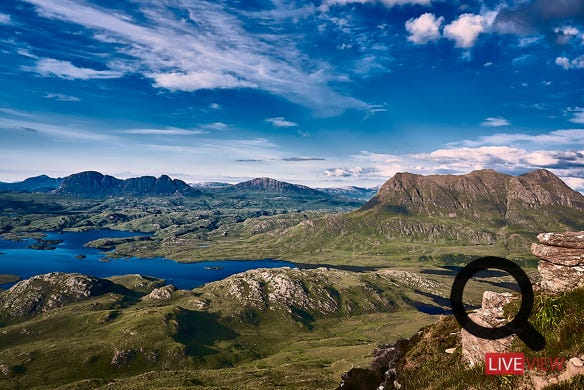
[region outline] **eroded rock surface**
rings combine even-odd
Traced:
[[[555,293],[565,291],[584,286],[584,232],[567,232],[565,233],[542,233],[537,236],[540,243],[534,243],[532,246],[532,253],[539,258],[538,269],[542,279],[540,283],[541,288],[549,292]]]

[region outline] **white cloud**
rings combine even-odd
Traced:
[[[489,24],[489,19],[483,15],[467,14],[462,14],[454,21],[444,27],[444,36],[455,41],[456,47],[463,48],[469,48],[474,45],[479,35],[485,31]]]
[[[37,6],[37,12],[42,16],[61,20],[80,25],[92,31],[102,45],[112,45],[112,56],[106,64],[109,68],[120,73],[136,73],[152,80],[155,86],[172,90],[194,91],[203,89],[226,88],[257,88],[313,109],[321,116],[335,115],[348,108],[366,109],[367,105],[362,101],[336,92],[329,84],[336,81],[339,77],[328,63],[309,58],[296,47],[296,39],[275,34],[252,33],[246,30],[245,22],[221,3],[206,1],[178,1],[172,6],[182,10],[185,17],[177,17],[176,9],[170,10],[167,2],[147,0],[140,6],[144,21],[135,21],[122,15],[106,12],[95,6],[66,0],[24,0]],[[45,73],[58,74],[65,73],[51,67]],[[106,77],[106,73],[93,73],[86,71],[80,73]],[[76,69],[71,68],[69,73],[79,73]]]
[[[271,118],[266,118],[265,121],[271,123],[273,126],[278,127],[294,127],[298,126],[298,124],[294,122],[286,120],[284,117],[275,117]]]
[[[559,27],[555,27],[554,32],[557,34],[569,36],[576,36],[580,34],[580,31],[576,28],[572,26],[563,26]]]
[[[69,102],[77,102],[82,100],[78,97],[72,96],[59,93],[49,93],[45,95],[45,98],[53,99],[55,100]]]
[[[323,172],[326,177],[361,177],[378,171],[374,168],[353,167],[355,168],[329,168],[324,170]]]
[[[166,88],[171,90],[192,91],[203,89],[228,88],[241,88],[246,87],[255,88],[257,85],[243,79],[239,79],[230,74],[226,74],[218,72],[204,71],[185,73],[172,73],[150,74],[149,76],[156,81],[154,86]]]
[[[510,125],[510,123],[507,119],[500,117],[487,117],[481,124],[481,126],[488,127],[497,127],[506,126]]]
[[[10,15],[5,14],[1,13],[0,14],[0,24],[10,24],[11,22],[11,20]]]
[[[557,57],[555,61],[556,64],[560,66],[564,69],[566,70],[573,69],[580,69],[584,68],[584,55],[578,57],[571,60],[569,58],[565,57]]]
[[[202,128],[208,129],[211,130],[226,130],[229,126],[226,124],[222,122],[213,122],[215,123],[211,123],[200,126]]]
[[[72,80],[77,79],[87,80],[88,79],[103,79],[118,78],[123,76],[123,72],[108,70],[93,70],[95,69],[77,67],[68,61],[63,61],[45,58],[38,61],[34,67],[28,67],[24,69],[32,71],[44,76],[55,76],[60,78]]]
[[[416,44],[424,44],[433,40],[438,40],[441,36],[440,31],[440,27],[445,18],[441,17],[437,17],[431,13],[425,13],[417,18],[413,18],[406,21],[405,26],[406,29],[410,34],[407,39]]]
[[[576,177],[562,177],[562,180],[570,187],[574,189],[583,193],[584,193],[584,178]]]
[[[584,124],[584,108],[578,107],[572,109],[568,109],[569,112],[573,112],[573,116],[570,120],[570,122],[582,124]]]

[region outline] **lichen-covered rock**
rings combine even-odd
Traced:
[[[584,232],[579,232],[547,233],[542,233],[538,234],[537,238],[539,242],[546,245],[557,246],[565,248],[571,248],[584,249]]]
[[[0,293],[0,316],[11,319],[22,319],[33,316],[70,303],[86,299],[115,290],[115,284],[107,280],[74,273],[70,274],[55,272],[35,276],[17,283],[7,291]]]
[[[541,278],[540,287],[547,291],[555,293],[565,291],[584,286],[584,232],[567,232],[563,233],[542,233],[538,235],[538,239],[542,244],[532,244],[532,253],[539,258],[538,268]]]
[[[584,249],[574,248],[567,248],[556,246],[545,245],[533,243],[531,249],[532,253],[537,257],[557,265],[570,266],[584,265]]]
[[[160,300],[167,300],[171,298],[174,291],[176,291],[176,287],[173,285],[169,285],[158,288],[157,288],[150,292],[146,297],[147,299]]]
[[[485,352],[504,352],[508,350],[516,336],[512,335],[501,339],[495,340],[484,339],[473,335],[464,329],[461,330],[462,356],[463,360],[469,367],[473,367],[478,364],[484,361]],[[469,318],[478,325],[489,328],[499,327],[503,325],[507,322],[503,309],[505,305],[518,298],[509,293],[498,293],[490,291],[483,292],[482,307],[474,312],[469,314]]]
[[[541,276],[541,280],[540,285],[544,290],[552,292],[559,292],[571,290],[580,287],[584,287],[584,266],[576,266],[572,267],[559,265],[546,261],[540,261],[538,264],[538,270]]]

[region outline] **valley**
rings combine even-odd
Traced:
[[[94,173],[75,174],[56,182],[42,177],[42,187],[0,191],[0,231],[7,242],[32,239],[64,247],[56,238],[87,234],[86,256],[99,256],[108,261],[96,265],[125,264],[125,275],[84,275],[75,270],[39,275],[1,275],[4,283],[25,279],[0,295],[0,387],[80,389],[107,388],[335,388],[344,372],[369,365],[374,348],[414,334],[419,328],[436,322],[440,316],[449,314],[449,288],[458,269],[475,258],[490,255],[510,257],[536,278],[536,260],[528,249],[540,231],[584,230],[584,197],[547,171],[536,171],[517,177],[489,171],[476,171],[468,175],[452,176],[399,174],[388,180],[369,201],[359,200],[360,190],[322,191],[262,177],[238,185],[190,186],[169,178],[121,180]],[[211,260],[259,260],[255,266],[188,288],[177,288],[159,275],[130,270],[133,263],[159,257],[192,264]],[[513,280],[506,275],[480,275],[464,296],[470,307],[478,307],[483,290],[507,291]],[[285,260],[293,267],[259,268],[265,259]],[[88,259],[74,257],[82,253],[78,247],[67,255],[79,263]],[[213,262],[196,272],[218,272]],[[109,229],[117,233],[96,236],[93,232]],[[52,249],[34,250],[40,256]]]

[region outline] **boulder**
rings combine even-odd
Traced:
[[[508,350],[516,336],[512,335],[501,339],[495,340],[484,339],[473,335],[462,328],[461,334],[462,352],[463,360],[467,366],[472,367],[483,362],[485,354],[489,352],[504,352]],[[502,309],[505,305],[519,298],[509,293],[498,293],[490,291],[483,292],[482,307],[474,312],[469,314],[469,318],[475,323],[484,327],[491,328],[502,326],[508,321]]]

